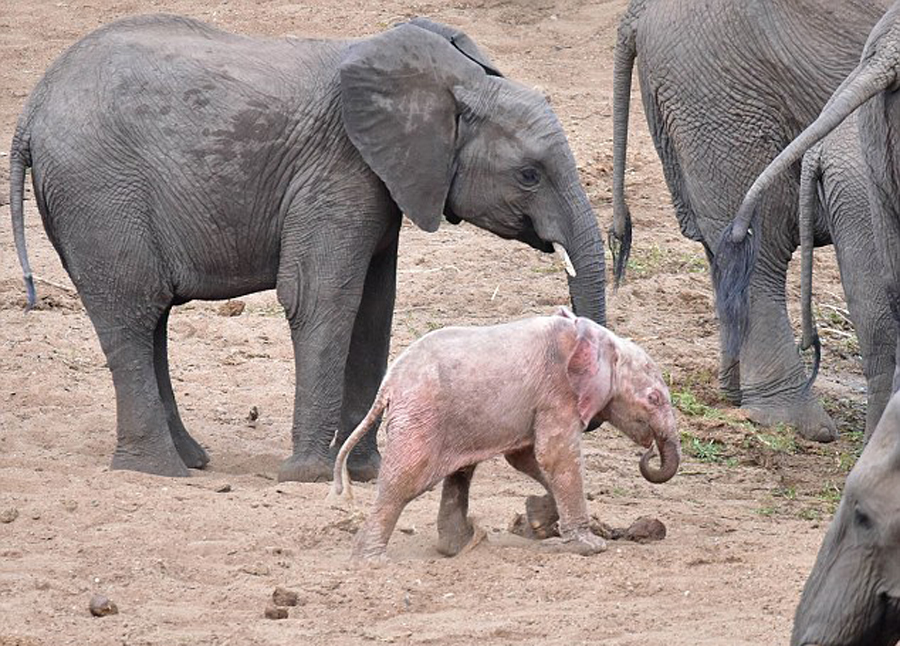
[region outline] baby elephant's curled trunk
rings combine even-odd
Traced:
[[[660,465],[658,469],[650,466],[650,462],[655,454],[653,446],[645,452],[641,458],[639,465],[640,471],[643,477],[650,482],[657,484],[666,482],[674,476],[679,466],[680,460],[680,453],[678,445],[675,441],[665,440],[658,440],[657,444],[660,454]]]

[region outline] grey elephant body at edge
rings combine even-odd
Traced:
[[[795,614],[791,646],[892,646],[900,642],[900,498],[897,494],[900,489],[900,394],[894,394],[865,449],[847,478],[842,498],[805,586]]]
[[[848,310],[857,335],[867,386],[866,439],[873,432],[892,393],[892,382],[895,369],[894,326],[883,279],[883,270],[872,231],[867,172],[859,140],[857,113],[854,113],[832,133],[803,156],[800,186],[801,305],[803,326],[802,349],[819,343],[812,310],[812,287],[813,249],[816,238],[829,239],[833,242]]]
[[[633,0],[620,23],[614,70],[614,237],[624,243],[616,259],[617,276],[621,276],[631,239],[630,216],[623,196],[631,73],[636,64],[645,113],[683,235],[702,243],[713,268],[713,283],[719,296],[719,242],[752,179],[808,123],[814,119],[832,91],[857,62],[867,35],[887,6],[882,1],[772,0],[691,2],[687,0]],[[805,371],[796,351],[785,304],[785,280],[788,263],[798,243],[797,204],[799,166],[767,195],[753,231],[763,240],[749,292],[750,310],[743,342],[736,345],[728,336],[729,328],[721,321],[720,385],[728,400],[743,407],[758,423],[793,423],[805,437],[826,441],[836,437],[835,426],[808,388]]]
[[[172,306],[194,299],[223,299],[274,287],[289,321],[296,365],[293,454],[280,468],[279,479],[307,481],[330,478],[335,450],[330,445],[337,428],[339,445],[369,409],[387,364],[401,212],[424,230],[435,231],[444,216],[454,224],[463,219],[505,238],[515,238],[545,252],[568,248],[577,276],[568,279],[573,306],[583,316],[605,321],[603,243],[562,128],[542,96],[503,77],[466,34],[421,18],[362,40],[265,39],[230,34],[191,19],[162,15],[124,19],[97,30],[72,46],[49,68],[32,93],[18,123],[11,151],[11,205],[16,243],[32,302],[35,295],[25,249],[22,200],[25,169],[30,166],[37,203],[46,231],[81,296],[111,368],[117,401],[117,444],[112,466],[174,476],[207,464],[207,453],[186,431],[178,413],[168,371],[166,322]],[[380,459],[373,441],[363,443],[350,459],[357,479],[374,478]]]

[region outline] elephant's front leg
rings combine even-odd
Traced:
[[[388,243],[372,260],[369,266],[361,300],[353,328],[344,378],[344,392],[339,433],[331,451],[333,459],[348,436],[365,416],[372,404],[387,367],[389,353],[392,319],[396,288],[397,249],[399,238],[399,222],[397,228],[389,234],[392,238]],[[356,481],[368,481],[377,478],[380,462],[380,457],[377,448],[377,433],[373,430],[365,435],[349,456],[348,465],[351,477]]]
[[[585,555],[606,551],[606,542],[591,532],[582,476],[583,470],[581,446],[581,428],[579,424],[562,422],[553,414],[539,415],[535,423],[535,438],[534,453],[536,461],[558,508],[560,538],[545,539],[544,544],[554,550],[570,551]]]
[[[286,480],[307,482],[326,481],[331,478],[333,463],[330,446],[340,423],[345,373],[352,332],[362,294],[371,248],[348,241],[338,246],[339,232],[332,232],[318,240],[304,240],[302,250],[293,249],[290,243],[284,245],[277,283],[278,298],[284,307],[290,324],[296,371],[294,411],[292,429],[293,455],[281,465],[278,475],[280,481]]]

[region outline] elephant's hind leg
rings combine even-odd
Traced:
[[[164,406],[167,420],[168,428],[177,451],[185,465],[190,468],[203,468],[209,463],[209,458],[205,450],[187,431],[180,417],[174,395],[169,372],[167,341],[167,325],[170,311],[170,307],[161,315],[154,332],[154,366],[159,393]]]
[[[440,508],[437,522],[438,534],[437,551],[446,556],[455,556],[468,547],[474,546],[485,534],[476,529],[468,517],[469,490],[472,477],[475,469],[475,464],[462,469],[444,478]]]
[[[122,321],[103,313],[99,314],[88,298],[85,304],[93,321],[113,377],[117,406],[117,444],[112,461],[112,468],[138,471],[165,476],[188,476],[188,471],[177,450],[168,426],[166,410],[160,395],[154,363],[154,333],[156,319],[149,323],[145,320]]]
[[[166,408],[161,397],[157,378],[155,340],[157,327],[171,305],[171,295],[161,276],[157,261],[142,231],[111,237],[109,231],[102,234],[112,240],[104,253],[97,253],[93,237],[80,231],[72,233],[68,231],[67,268],[77,287],[95,329],[112,375],[116,396],[117,422],[117,442],[111,468],[137,471],[166,476],[188,476],[188,471],[174,444],[167,420]],[[94,234],[94,229],[86,229],[87,234]]]
[[[535,538],[543,539],[559,533],[555,526],[559,520],[558,509],[545,477],[542,473],[534,454],[534,447],[530,446],[504,455],[509,464],[519,471],[529,476],[541,484],[548,492],[543,496],[527,496],[526,501],[526,519],[531,532]]]

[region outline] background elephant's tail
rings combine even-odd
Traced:
[[[890,60],[885,61],[870,59],[862,62],[847,78],[831,97],[816,120],[795,138],[762,172],[747,192],[732,223],[725,228],[714,255],[712,275],[716,293],[716,305],[725,353],[737,358],[749,324],[749,286],[758,253],[762,231],[753,231],[759,221],[760,205],[768,189],[778,181],[782,174],[800,160],[807,150],[831,132],[861,105],[893,84],[896,78]]]
[[[23,274],[27,295],[27,302],[26,311],[32,309],[36,302],[36,293],[32,274],[27,254],[24,226],[24,185],[26,168],[31,167],[31,157],[27,131],[20,125],[17,129],[13,139],[10,155],[10,207],[15,247]]]
[[[387,408],[390,400],[385,387],[386,379],[378,392],[370,409],[364,418],[348,437],[340,449],[335,461],[332,487],[329,494],[330,499],[352,500],[352,494],[350,484],[349,470],[347,464],[348,457],[351,451],[362,438],[375,424],[378,419]]]
[[[801,172],[799,202],[799,232],[801,252],[801,302],[802,338],[800,346],[803,351],[814,346],[814,365],[805,387],[806,391],[811,388],[817,376],[821,355],[821,347],[812,310],[812,285],[815,218],[819,206],[818,189],[821,172],[819,148],[813,148],[804,155]]]
[[[636,23],[644,7],[644,0],[632,0],[619,25],[614,60],[613,105],[613,154],[614,158],[613,181],[613,224],[609,231],[609,243],[614,267],[615,285],[618,286],[623,278],[632,243],[632,224],[630,212],[625,201],[624,192],[626,157],[633,68],[636,55]]]

